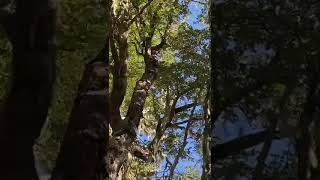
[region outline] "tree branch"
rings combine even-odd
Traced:
[[[225,158],[231,155],[235,155],[248,148],[252,147],[261,143],[265,140],[269,133],[268,129],[257,133],[251,134],[241,137],[235,139],[222,144],[220,144],[213,146],[213,159],[218,160],[224,159]],[[273,139],[278,139],[280,138],[276,135],[279,133],[278,131],[273,134]]]
[[[118,54],[117,50],[115,46],[115,42],[113,37],[111,37],[110,40],[110,44],[112,55],[112,60],[113,58],[114,62],[117,62],[119,58],[118,59]]]
[[[184,133],[183,142],[179,149],[175,159],[170,168],[169,178],[168,178],[169,180],[173,179],[174,172],[177,165],[178,164],[181,157],[187,144],[188,144],[187,140],[189,133],[189,129],[191,128],[192,124],[192,123],[191,119],[194,114],[195,108],[195,106],[194,106],[191,113],[190,113],[189,117],[189,121],[187,125]]]
[[[206,5],[206,3],[204,2],[199,1],[195,0],[193,0],[191,1],[202,5]]]
[[[182,106],[181,106],[175,109],[174,113],[176,114],[180,112],[184,111],[192,107],[199,105],[199,103],[193,103],[189,104],[186,105]]]
[[[141,16],[145,9],[150,6],[150,5],[153,1],[154,0],[149,0],[141,9],[138,13],[139,14],[135,15],[131,20],[130,19],[127,25],[127,27],[130,27],[133,22],[135,22],[136,19]]]
[[[152,47],[151,48],[152,51],[158,51],[163,48],[166,44],[166,38],[162,38],[161,42],[159,42],[161,43],[157,45]]]
[[[165,29],[164,34],[163,33],[162,38],[160,44],[157,45],[153,47],[151,47],[151,49],[157,51],[162,48],[166,45],[166,38],[168,30],[169,29],[171,24],[172,24],[173,20],[172,16],[169,15],[168,18],[168,22]]]
[[[154,162],[154,157],[153,159],[152,155],[148,149],[138,144],[136,144],[133,146],[131,151],[134,156],[146,162],[150,162],[150,163]]]
[[[138,46],[136,42],[132,42],[132,43],[135,47],[135,50],[138,55],[143,55],[143,52],[139,50]]]

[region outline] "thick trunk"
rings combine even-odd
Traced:
[[[110,116],[109,101],[109,48],[110,32],[107,33],[106,43],[104,47],[93,61],[86,65],[82,79],[79,85],[78,94],[75,100],[72,111],[70,116],[70,120],[67,131],[64,138],[56,164],[56,166],[52,174],[52,180],[105,180],[108,176],[108,171],[106,162],[108,142]],[[112,1],[107,1],[106,9],[108,30],[110,30],[110,17]]]
[[[75,101],[67,131],[64,138],[52,177],[52,180],[103,180],[107,177],[105,157],[107,153],[108,135],[108,86],[108,64],[107,62],[108,46],[101,51],[100,57],[98,54],[97,59],[87,65],[82,79],[80,83],[77,97]]]
[[[47,114],[51,99],[54,79],[55,75],[55,38],[54,34],[55,30],[56,12],[56,8],[55,4],[48,0],[41,1],[37,0],[30,1],[16,0],[16,12],[8,17],[7,23],[4,24],[8,36],[13,48],[13,77],[11,90],[5,104],[3,115],[1,119],[0,134],[1,151],[0,158],[1,163],[0,168],[0,179],[12,180],[25,179],[38,179],[34,165],[33,146],[35,139],[39,136],[42,126],[46,119]]]

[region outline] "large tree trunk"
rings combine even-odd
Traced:
[[[105,158],[107,154],[108,136],[108,78],[108,46],[105,46],[95,60],[87,64],[86,68],[79,86],[78,94],[75,101],[71,115],[67,131],[64,138],[52,177],[52,180],[104,180],[107,176]]]
[[[3,115],[1,119],[0,134],[1,151],[0,156],[0,179],[8,180],[27,179],[38,179],[34,165],[33,148],[34,141],[40,134],[41,128],[46,119],[47,114],[51,99],[54,79],[55,75],[55,38],[56,4],[48,0],[32,0],[28,1],[22,0],[16,0],[16,11],[11,15],[7,15],[8,19],[3,24],[13,48],[13,77],[11,90],[5,104]]]

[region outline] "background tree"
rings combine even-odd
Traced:
[[[295,151],[298,163],[293,162],[294,167],[299,167],[299,179],[307,179],[307,169],[313,166],[306,159],[314,159],[307,152],[312,152],[312,133],[308,130],[312,121],[317,122],[312,115],[317,105],[317,66],[318,51],[316,47],[319,42],[317,37],[318,21],[315,17],[319,10],[318,5],[311,2],[307,4],[301,1],[283,2],[277,1],[259,2],[247,1],[238,2],[234,1],[227,1],[220,3],[216,2],[213,11],[213,23],[215,44],[214,49],[214,54],[215,92],[214,98],[215,104],[214,121],[218,121],[218,115],[223,122],[232,119],[232,107],[245,105],[244,110],[252,120],[265,115],[266,119],[261,121],[267,125],[263,127],[266,131],[236,139],[227,143],[214,146],[213,156],[217,158],[225,158],[229,155],[237,154],[246,149],[263,142],[263,146],[257,158],[258,164],[249,171],[242,168],[251,178],[258,179],[265,177],[272,177],[272,173],[267,173],[266,161],[273,139],[280,134],[280,138],[290,138],[296,145]],[[291,176],[298,177],[291,172]],[[311,174],[311,179],[316,177]],[[237,153],[231,152],[237,149]]]

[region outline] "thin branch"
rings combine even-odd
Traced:
[[[176,157],[173,162],[171,167],[170,168],[170,174],[168,179],[170,180],[173,179],[174,172],[177,165],[178,164],[181,157],[188,142],[187,143],[187,139],[189,134],[189,129],[190,129],[192,125],[192,121],[190,119],[191,119],[194,114],[195,108],[195,106],[194,106],[191,113],[190,114],[189,118],[190,121],[188,123],[185,130],[184,135],[183,142],[179,150],[177,155],[176,156]]]
[[[248,148],[252,147],[261,143],[265,141],[266,138],[269,134],[269,130],[265,130],[260,132],[243,136],[227,142],[213,146],[213,159],[216,160],[220,160],[225,158],[231,155],[235,155]],[[273,139],[278,139],[280,138],[276,135],[280,132],[275,132],[275,134],[273,134]]]
[[[181,106],[177,108],[176,108],[174,113],[176,114],[180,112],[184,111],[192,107],[197,106],[200,104],[198,103],[193,103],[189,104],[186,105],[182,106]]]
[[[195,0],[193,0],[191,1],[202,5],[206,5],[206,3],[204,2],[199,1]]]
[[[128,22],[127,27],[130,27],[131,24],[136,21],[137,18],[141,16],[145,9],[150,6],[150,5],[153,1],[154,0],[149,0],[141,9],[138,13],[137,15],[136,15]]]

